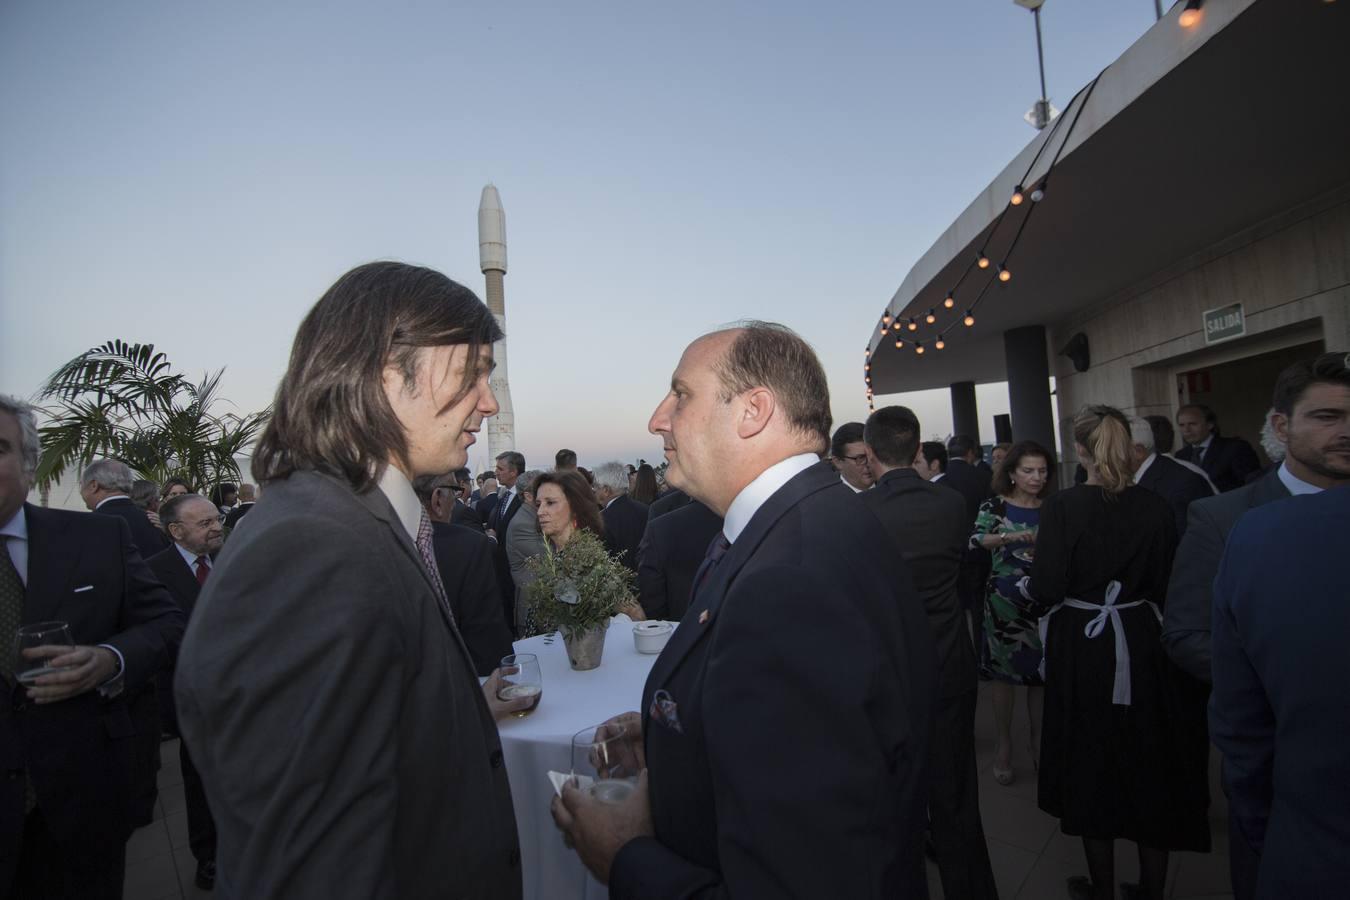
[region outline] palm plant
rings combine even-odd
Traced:
[[[78,355],[52,375],[40,393],[40,400],[55,401],[55,408],[45,408],[49,421],[40,429],[43,451],[37,474],[38,485],[45,490],[70,467],[82,468],[98,457],[120,458],[142,477],[161,483],[174,476],[202,489],[223,481],[238,481],[241,474],[235,457],[250,446],[267,420],[270,411],[245,415],[212,414],[223,369],[194,383],[173,371],[168,358],[149,344],[130,344],[116,339]]]

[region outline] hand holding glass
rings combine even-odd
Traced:
[[[603,803],[618,804],[627,799],[636,788],[639,771],[631,746],[628,728],[613,720],[604,724],[584,729],[572,738],[572,776],[584,776],[592,780],[586,789],[591,796]]]
[[[42,676],[63,671],[70,667],[54,667],[50,665],[50,660],[68,652],[75,646],[67,622],[49,621],[21,626],[16,633],[16,676],[19,682],[27,684]]]
[[[500,666],[501,684],[497,692],[497,699],[504,701],[513,701],[531,697],[535,700],[527,707],[511,714],[517,717],[525,717],[537,708],[542,697],[542,674],[536,654],[513,654],[502,658]]]

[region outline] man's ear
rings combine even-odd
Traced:
[[[1287,446],[1288,442],[1288,434],[1289,416],[1279,412],[1273,412],[1270,417],[1273,432],[1277,440],[1282,444]]]
[[[739,402],[741,408],[736,421],[738,437],[744,439],[754,437],[761,433],[770,423],[776,410],[776,399],[771,391],[763,387],[756,387],[742,393],[734,402]]]

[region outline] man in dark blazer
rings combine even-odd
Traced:
[[[967,537],[973,532],[980,505],[992,495],[991,474],[982,464],[976,442],[969,435],[955,435],[948,442],[948,460],[945,476],[938,482],[940,486],[957,491],[962,497],[965,503],[969,531]],[[966,610],[974,612],[977,629],[982,612],[990,569],[992,562],[989,551],[979,547],[968,547],[964,552],[958,583],[958,593]]]
[[[506,537],[510,523],[523,505],[523,492],[519,480],[526,467],[525,457],[517,451],[508,451],[498,455],[495,464],[496,481],[500,485],[498,493],[483,516],[488,530],[494,541],[493,558],[503,619],[513,635],[521,625],[515,621],[516,604],[514,583],[512,579],[510,562],[506,550]]]
[[[632,752],[644,751],[647,772],[626,802],[607,806],[568,784],[553,805],[554,817],[591,871],[608,884],[614,900],[707,896],[900,897],[925,895],[921,835],[935,663],[932,641],[908,574],[876,522],[819,457],[827,447],[831,416],[824,372],[809,345],[783,327],[756,323],[703,337],[688,347],[648,428],[664,438],[671,480],[725,518],[723,534],[712,543],[690,609],[656,662],[645,686],[641,716],[630,714]]]
[[[152,571],[168,589],[189,622],[201,589],[205,583],[224,540],[224,532],[215,505],[207,498],[194,494],[176,495],[162,505],[161,516],[163,526],[175,543],[147,561]],[[189,846],[197,863],[195,882],[200,889],[209,890],[214,887],[216,859],[216,829],[199,773],[194,764],[185,742],[179,741],[179,753],[188,822]],[[171,698],[174,666],[170,665],[156,676]],[[172,734],[178,734],[176,711],[169,702],[165,727]]]
[[[1212,409],[1200,404],[1188,404],[1180,408],[1177,415],[1177,425],[1183,440],[1183,448],[1175,454],[1177,459],[1199,465],[1214,483],[1220,492],[1228,492],[1246,484],[1249,477],[1260,470],[1260,462],[1254,450],[1248,442],[1240,438],[1219,436],[1217,419]]]
[[[470,471],[466,466],[453,472],[453,484],[447,478],[445,496],[438,494],[435,502],[449,504],[450,524],[461,525],[482,532],[486,530],[486,523],[478,514],[472,501],[466,502],[465,498],[473,482]]]
[[[452,509],[443,501],[452,487],[457,487],[457,475],[453,473],[442,476],[421,476],[413,483],[432,523],[432,542],[437,568],[450,600],[454,620],[471,656],[479,676],[489,676],[500,664],[501,659],[512,652],[512,638],[503,618],[493,558],[493,542],[480,530],[453,524],[448,520]]]
[[[127,839],[132,831],[139,784],[136,732],[127,703],[175,653],[182,634],[183,616],[136,551],[124,519],[41,508],[24,503],[38,464],[39,441],[34,412],[28,404],[0,395],[0,630],[5,636],[0,652],[0,794],[0,897],[121,898]],[[48,664],[65,668],[24,685],[16,681],[16,672],[53,651],[17,657],[13,634],[20,625],[56,620],[67,623],[75,645],[55,652]]]
[[[1141,417],[1129,416],[1133,444],[1131,455],[1135,484],[1159,495],[1169,503],[1176,519],[1178,536],[1185,533],[1188,506],[1195,500],[1214,496],[1214,491],[1205,478],[1183,465],[1155,451],[1155,433],[1151,425]]]
[[[654,520],[666,514],[674,511],[692,502],[692,498],[683,491],[676,488],[671,488],[665,493],[658,497],[648,508],[648,521]]]
[[[597,466],[594,472],[596,498],[602,507],[602,517],[604,528],[604,542],[608,552],[619,557],[620,561],[632,572],[637,573],[639,549],[648,520],[648,506],[628,496],[628,482],[626,470],[622,463],[615,461]]]
[[[913,467],[920,450],[920,424],[911,410],[896,405],[872,412],[864,428],[870,469],[878,478],[875,488],[857,495],[883,525],[894,549],[906,562],[935,640],[939,691],[929,758],[928,806],[934,848],[945,896],[954,900],[996,900],[997,892],[980,817],[974,736],[977,678],[974,650],[957,590],[959,571],[970,532],[961,495],[928,481]]]
[[[1231,533],[1214,587],[1211,733],[1223,757],[1223,781],[1230,805],[1230,840],[1250,847],[1258,863],[1234,888],[1235,897],[1345,897],[1350,880],[1350,780],[1345,777],[1345,741],[1350,732],[1350,704],[1345,700],[1342,664],[1346,634],[1350,634],[1350,605],[1346,601],[1343,558],[1350,529],[1350,489],[1344,488],[1270,503],[1243,516]],[[1350,448],[1342,456],[1350,467]]]
[[[104,515],[116,516],[126,521],[134,544],[144,559],[168,547],[170,542],[163,532],[153,526],[144,511],[134,504],[129,495],[134,477],[129,467],[118,460],[104,459],[92,462],[81,474],[80,494],[88,510]]]
[[[486,524],[490,519],[500,499],[499,486],[494,476],[490,474],[480,482],[480,498],[474,505],[475,510]]]
[[[695,576],[710,542],[722,529],[723,519],[703,504],[695,501],[648,523],[638,553],[638,588],[639,600],[647,619],[681,621],[688,606]]]
[[[253,457],[254,471],[268,496],[225,546],[198,600],[180,657],[175,687],[181,728],[203,780],[218,829],[217,890],[222,897],[411,897],[520,898],[522,889],[516,824],[494,716],[526,704],[499,704],[494,678],[481,688],[469,653],[458,632],[434,558],[431,526],[410,479],[462,466],[483,418],[498,412],[488,381],[493,343],[503,335],[485,305],[466,288],[431,270],[392,261],[358,266],[340,278],[301,322],[270,419]],[[337,376],[343,392],[370,400],[361,407],[311,402],[317,379],[330,391]]]
[[[256,486],[245,483],[239,485],[238,494],[239,503],[227,515],[224,523],[225,527],[232,530],[237,527],[244,516],[249,513],[256,503]]]

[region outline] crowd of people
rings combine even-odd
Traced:
[[[161,738],[178,735],[196,883],[230,897],[519,897],[522,888],[516,826],[496,722],[535,700],[499,700],[500,661],[536,629],[524,598],[533,559],[591,531],[632,575],[637,601],[626,615],[683,622],[651,671],[638,711],[614,711],[646,773],[627,801],[608,805],[569,784],[551,808],[566,841],[616,898],[926,896],[925,851],[949,899],[998,897],[980,814],[975,741],[977,684],[989,681],[994,720],[993,782],[1012,785],[1014,717],[1024,707],[1039,806],[1082,842],[1086,872],[1065,886],[1070,898],[1116,898],[1115,840],[1137,845],[1140,882],[1119,885],[1124,897],[1163,898],[1170,851],[1209,851],[1209,741],[1221,750],[1236,897],[1333,896],[1350,873],[1340,852],[1350,839],[1343,743],[1350,714],[1335,693],[1338,643],[1350,624],[1333,569],[1349,520],[1350,463],[1350,357],[1330,353],[1288,367],[1274,385],[1265,470],[1249,443],[1220,435],[1213,411],[1187,404],[1173,420],[1091,405],[1067,423],[1075,477],[1049,447],[1027,439],[983,450],[970,435],[928,442],[913,411],[894,405],[833,429],[824,372],[809,345],[783,326],[753,322],[708,334],[687,347],[648,426],[663,442],[667,466],[602,462],[588,469],[566,448],[543,470],[512,450],[476,476],[464,465],[482,420],[498,411],[488,381],[499,325],[474,293],[426,268],[375,262],[345,274],[305,317],[252,468],[259,485],[142,481],[120,460],[95,460],[80,473],[80,495],[93,516],[27,504],[40,449],[33,409],[0,395],[0,634],[58,619],[70,628],[69,645],[0,648],[10,700],[0,713],[0,898],[121,897],[127,836],[151,819]]]

